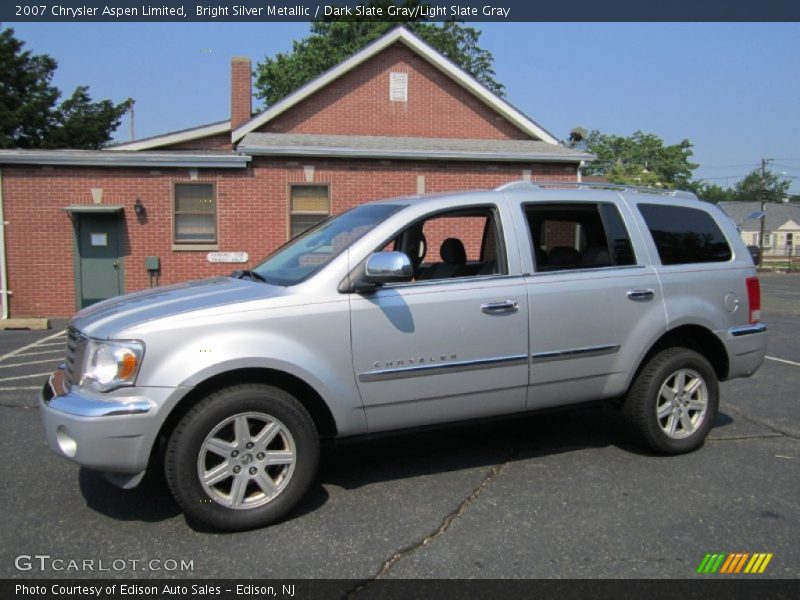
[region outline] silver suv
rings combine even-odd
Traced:
[[[105,301],[80,312],[70,323],[67,360],[42,390],[41,405],[48,442],[55,453],[106,474],[123,488],[138,485],[148,465],[163,463],[170,489],[189,517],[221,530],[236,530],[266,525],[287,514],[315,480],[321,440],[596,401],[618,404],[644,444],[656,453],[679,454],[702,445],[717,415],[720,380],[751,376],[764,361],[767,328],[759,322],[760,292],[754,264],[733,223],[719,209],[687,193],[563,184],[549,186],[518,182],[494,190],[396,199],[360,205],[305,232],[255,267],[231,275],[148,290]]]

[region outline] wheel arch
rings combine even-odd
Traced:
[[[157,440],[168,439],[178,422],[195,404],[211,393],[229,386],[245,383],[261,383],[274,386],[292,395],[309,413],[321,438],[335,438],[338,430],[333,414],[324,399],[314,387],[295,375],[275,369],[262,367],[245,367],[230,370],[210,376],[196,384],[172,409],[160,428]],[[158,445],[156,443],[152,452],[156,452]]]
[[[717,376],[718,380],[723,381],[727,378],[730,366],[728,353],[722,340],[708,328],[698,324],[684,324],[667,331],[653,343],[639,362],[637,368],[630,381],[629,386],[633,384],[641,371],[653,356],[670,347],[686,347],[704,356],[712,366]]]

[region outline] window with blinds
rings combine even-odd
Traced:
[[[329,189],[327,185],[291,185],[290,190],[290,237],[294,238],[330,216],[330,204]]]
[[[216,243],[217,239],[216,222],[216,202],[214,185],[210,183],[176,183],[174,187],[174,240],[175,244],[184,243]]]

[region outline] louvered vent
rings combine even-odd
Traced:
[[[390,101],[399,102],[408,102],[408,73],[404,72],[390,72]]]

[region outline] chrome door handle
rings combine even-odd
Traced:
[[[655,294],[653,289],[645,288],[647,289],[640,289],[628,290],[627,295],[628,299],[635,301],[648,301],[654,298]]]
[[[505,300],[507,301],[491,302],[482,304],[481,309],[484,313],[491,314],[503,312],[517,312],[519,308],[518,303],[512,300]]]

